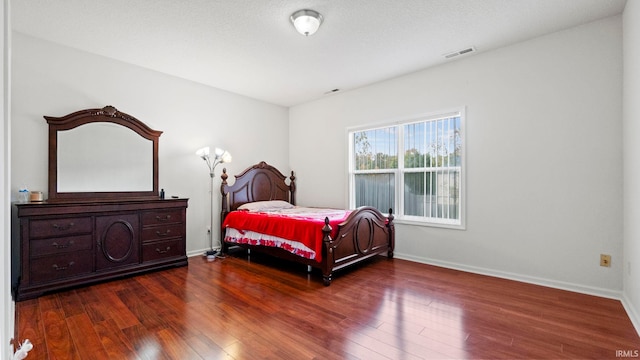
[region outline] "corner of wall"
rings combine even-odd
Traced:
[[[639,335],[640,335],[640,283],[637,279],[640,275],[640,225],[636,219],[640,211],[640,192],[636,185],[640,179],[640,173],[638,165],[640,161],[640,144],[637,144],[637,139],[640,134],[640,106],[636,100],[640,90],[640,17],[640,1],[628,1],[623,12],[623,150],[624,157],[623,170],[624,195],[623,212],[623,247],[625,270],[623,274],[623,286],[622,303]]]
[[[0,239],[10,239],[10,201],[10,83],[10,38],[11,34],[10,17],[10,0],[4,0],[0,10],[0,15],[2,31],[1,43],[2,55],[0,59],[1,76],[3,85],[0,91],[0,113],[2,117],[2,122],[0,126],[0,158],[2,162],[0,173]],[[15,304],[12,299],[10,291],[2,291],[0,301],[0,322],[2,326],[0,330],[0,357],[10,359],[14,353],[9,341],[14,336],[15,328]],[[2,241],[2,248],[0,252],[1,263],[0,272],[0,283],[3,289],[10,289],[11,285],[11,241]]]
[[[622,304],[630,319],[635,329],[639,337],[640,335],[640,316],[638,316],[638,313],[631,302],[627,297],[627,294],[623,292],[622,298],[621,300]]]

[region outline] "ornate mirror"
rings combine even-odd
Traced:
[[[161,131],[153,130],[137,119],[119,111],[114,106],[107,106],[101,109],[90,109],[78,111],[63,117],[44,116],[49,125],[49,201],[89,199],[133,198],[140,197],[158,197],[158,144]]]

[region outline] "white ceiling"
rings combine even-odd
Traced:
[[[474,46],[478,53],[621,13],[627,0],[62,0],[12,0],[11,5],[12,27],[19,32],[275,104],[291,106],[319,98],[332,89],[349,90],[453,60],[445,60],[443,54]],[[316,35],[307,37],[297,34],[288,17],[295,11],[305,7],[322,13],[325,19]]]

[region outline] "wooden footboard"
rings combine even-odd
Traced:
[[[332,229],[329,224],[329,219],[325,218],[325,225],[322,230],[324,235],[323,240],[323,262],[322,267],[324,285],[330,285],[334,271],[359,262],[380,254],[386,253],[388,258],[392,258],[395,244],[395,233],[392,212],[389,208],[389,217],[384,217],[377,209],[370,207],[360,207],[350,214],[348,218],[338,226],[337,234],[334,239],[330,235]]]

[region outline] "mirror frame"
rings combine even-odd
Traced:
[[[108,105],[101,109],[89,109],[77,111],[62,117],[43,116],[49,125],[49,181],[48,202],[71,200],[115,199],[126,198],[159,198],[158,169],[158,150],[159,138],[163,131],[153,130],[139,120],[125,113],[118,111],[115,107]],[[104,122],[117,124],[128,128],[144,138],[152,142],[153,189],[149,191],[90,192],[58,192],[58,175],[57,171],[58,159],[58,132],[72,129],[85,124]]]

